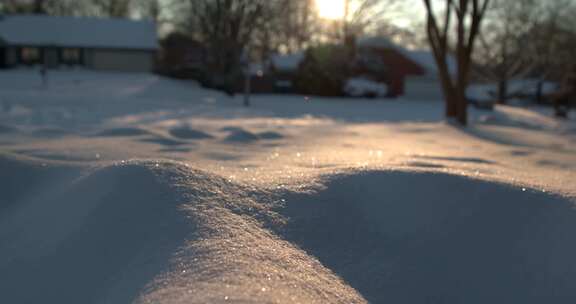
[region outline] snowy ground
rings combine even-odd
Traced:
[[[255,96],[251,108],[242,108],[242,97],[230,98],[188,82],[175,81],[144,74],[107,74],[84,71],[51,72],[48,87],[43,86],[36,71],[0,72],[0,302],[19,303],[57,302],[62,303],[214,303],[223,302],[250,303],[383,303],[573,303],[576,299],[576,247],[573,235],[576,230],[576,120],[559,121],[550,117],[550,109],[499,107],[493,112],[472,111],[472,126],[461,130],[442,123],[441,101],[334,99],[300,96]]]

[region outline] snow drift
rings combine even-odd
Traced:
[[[19,193],[0,191],[0,202],[8,202],[13,207],[0,215],[0,303],[201,303],[238,302],[270,303],[361,302],[361,296],[315,259],[262,227],[282,220],[267,210],[273,201],[256,202],[254,190],[233,184],[219,177],[170,162],[131,161],[84,172],[72,181],[60,179],[55,187],[45,188],[31,197]],[[0,162],[0,173],[9,169],[35,171],[29,160],[12,159]],[[263,199],[268,196],[262,192],[256,197]]]
[[[365,78],[359,77],[351,78],[347,80],[344,87],[344,91],[348,95],[354,97],[384,97],[388,94],[388,89],[387,85]]]
[[[57,165],[37,166],[32,160],[1,157],[0,171],[17,174],[9,189],[0,191],[0,201],[12,206],[0,212],[0,303],[222,303],[384,303],[487,303],[573,303],[576,297],[573,287],[576,280],[576,246],[572,236],[576,228],[574,202],[569,199],[532,190],[445,174],[402,171],[355,171],[327,176],[316,191],[277,193],[231,182],[218,176],[190,168],[180,162],[129,161],[94,169],[65,168]],[[26,183],[33,176],[30,193],[15,184]],[[10,174],[0,172],[0,181],[5,185]]]
[[[573,303],[576,299],[576,291],[573,287],[576,282],[576,245],[573,234],[576,229],[576,212],[573,201],[538,191],[446,174],[403,172],[373,172],[368,172],[333,176],[324,181],[323,189],[307,194],[289,194],[285,196],[286,206],[280,212],[290,219],[282,234],[318,258],[325,265],[334,271],[372,303]]]

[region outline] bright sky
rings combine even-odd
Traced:
[[[394,11],[387,11],[386,13],[391,21],[398,26],[403,27],[410,27],[414,21],[421,19],[424,8],[421,0],[404,0],[401,6],[394,6]],[[339,19],[343,18],[345,11],[345,0],[315,0],[315,1],[320,17],[328,19]],[[354,10],[355,1],[351,1],[351,10]]]
[[[316,0],[316,4],[320,15],[320,17],[330,19],[339,19],[344,16],[345,8],[344,0]]]

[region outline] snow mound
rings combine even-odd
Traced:
[[[345,85],[344,90],[347,95],[354,97],[384,97],[387,95],[388,89],[386,85],[369,79],[357,77],[358,78],[354,78],[348,79]]]
[[[0,224],[1,269],[0,280],[6,282],[4,291],[0,297],[2,302],[47,302],[70,303],[103,301],[110,295],[114,302],[129,303],[147,282],[165,266],[170,255],[191,231],[183,213],[176,208],[181,199],[146,165],[126,165],[103,168],[57,191],[28,202],[19,204]],[[26,292],[29,288],[35,292]]]
[[[225,127],[220,130],[229,133],[223,140],[227,142],[240,143],[248,143],[255,142],[261,140],[279,140],[285,138],[284,134],[274,131],[265,131],[257,133],[244,129],[240,127]]]
[[[512,303],[570,303],[575,301],[576,264],[573,234],[576,229],[575,200],[530,189],[445,174],[405,171],[357,171],[329,176],[319,180],[316,190],[276,193],[236,183],[177,162],[155,161],[126,161],[96,169],[64,167],[55,163],[39,163],[28,159],[2,156],[0,160],[0,184],[0,202],[9,206],[0,210],[0,280],[2,284],[1,303],[216,303],[221,302],[244,303],[428,303],[483,303],[503,300]]]
[[[262,139],[269,140],[276,140],[283,139],[284,137],[284,135],[278,132],[270,131],[267,131],[259,133],[258,134],[257,136]]]
[[[570,122],[563,122],[556,119],[550,115],[546,115],[528,108],[524,108],[500,105],[495,109],[497,110],[488,115],[483,115],[478,118],[478,122],[482,124],[515,127],[533,130],[551,130],[551,131],[563,129]]]
[[[260,201],[255,200],[255,192],[216,176],[196,170],[176,162],[129,161],[87,172],[72,182],[68,181],[50,190],[24,200],[17,199],[15,208],[0,215],[0,279],[3,283],[0,302],[5,303],[211,303],[227,301],[241,303],[342,303],[363,302],[361,296],[313,258],[262,227],[282,221],[267,209],[274,203],[266,193],[257,194]],[[7,170],[34,169],[29,161],[0,162],[0,173]],[[6,192],[0,191],[0,200],[5,202]]]
[[[169,131],[170,135],[177,138],[184,139],[211,139],[214,137],[213,136],[205,132],[193,129],[191,126],[187,125],[182,125],[170,129]]]
[[[67,130],[61,128],[53,127],[48,127],[44,128],[39,128],[33,131],[32,133],[34,136],[50,138],[55,137],[61,137],[67,135],[69,135],[71,132]]]
[[[224,141],[228,142],[239,143],[249,143],[257,141],[260,139],[258,135],[251,132],[247,130],[240,128],[236,128],[238,129],[230,129],[229,134],[225,137]]]
[[[541,82],[537,79],[514,79],[509,81],[507,90],[510,97],[517,96],[521,96],[535,98],[538,92],[538,83]],[[472,99],[477,100],[493,100],[497,98],[498,87],[498,83],[485,83],[483,84],[478,84],[470,85],[467,90],[467,96]],[[546,95],[554,93],[558,88],[558,84],[553,82],[542,82],[542,94]]]
[[[188,143],[180,140],[176,140],[168,137],[160,136],[162,135],[156,135],[158,136],[153,136],[141,139],[140,141],[143,142],[155,144],[160,145],[166,147],[173,147],[185,145],[190,144]]]
[[[36,160],[23,157],[0,153],[0,193],[0,220],[3,213],[8,211],[14,206],[16,202],[25,200],[49,189],[52,188],[57,180],[68,180],[77,173],[78,169],[74,166],[66,165],[57,166]]]
[[[137,127],[120,127],[118,128],[113,128],[104,130],[97,133],[97,136],[108,137],[129,137],[136,136],[147,135],[151,134],[151,132],[143,128]]]
[[[362,294],[367,301],[373,303],[484,303],[488,302],[527,303],[570,303],[576,301],[576,291],[573,287],[576,282],[576,245],[573,241],[576,224],[575,201],[533,190],[445,174],[402,172],[375,172],[338,175],[328,179],[322,188],[312,193],[288,194],[284,196],[285,206],[280,212],[290,219],[282,233],[286,239],[296,243],[331,269]]]
[[[232,132],[245,130],[243,128],[234,126],[228,126],[220,128],[220,131],[225,132]]]

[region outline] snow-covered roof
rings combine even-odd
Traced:
[[[123,19],[117,19],[66,17],[62,17],[39,15],[15,15],[0,17],[0,39],[9,45],[50,46],[73,47],[109,48],[118,49],[135,49],[154,50],[158,47],[155,23],[148,21],[139,21]]]
[[[298,69],[299,65],[303,60],[305,56],[303,52],[295,52],[297,53],[282,55],[281,54],[273,55],[271,58],[272,63],[276,69],[283,70],[294,70]]]
[[[433,54],[431,50],[405,50],[404,54],[412,60],[420,65],[426,69],[430,73],[437,73],[438,71],[437,65]],[[447,58],[448,69],[451,74],[456,74],[457,69],[457,65],[455,60],[453,56],[449,55]]]
[[[431,50],[410,50],[400,46],[392,42],[388,39],[384,37],[374,36],[376,37],[363,37],[357,40],[357,47],[364,48],[387,48],[396,50],[425,69],[430,74],[438,74],[438,68],[434,56]],[[448,56],[448,67],[451,74],[456,74],[457,66],[456,62],[453,56]]]

